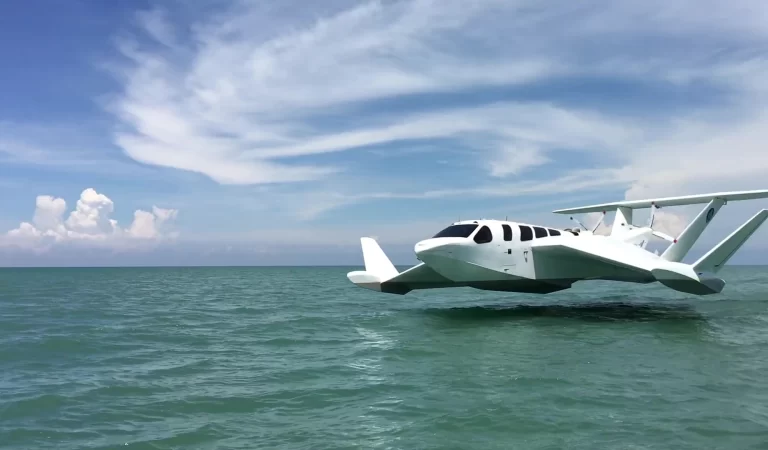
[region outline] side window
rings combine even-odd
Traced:
[[[544,228],[540,227],[534,227],[534,230],[536,238],[540,238],[547,237],[547,232]]]
[[[474,238],[474,241],[479,244],[491,242],[493,237],[491,231],[487,226],[483,226],[477,233]]]
[[[504,241],[511,241],[512,239],[512,230],[510,226],[506,224],[502,224],[503,233],[503,237]]]
[[[560,236],[561,234],[558,230],[550,229],[548,230],[551,237],[552,236]]]
[[[533,233],[530,227],[522,225],[519,225],[520,231],[520,240],[523,241],[528,241],[533,239]]]

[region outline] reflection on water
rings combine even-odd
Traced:
[[[689,305],[677,305],[644,303],[644,304],[621,302],[605,303],[595,303],[529,305],[525,304],[511,305],[491,305],[443,308],[429,308],[422,310],[425,314],[451,320],[463,321],[507,319],[524,319],[542,317],[561,318],[596,321],[704,321],[705,317]]]

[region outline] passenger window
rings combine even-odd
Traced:
[[[506,224],[502,224],[503,233],[503,237],[504,241],[511,241],[512,239],[512,230],[510,226]]]
[[[534,227],[534,230],[536,238],[540,238],[547,237],[547,232],[544,228],[540,227]]]
[[[547,230],[549,231],[550,236],[559,236],[562,234],[557,230],[551,229]]]
[[[519,225],[520,233],[520,240],[523,241],[528,241],[533,239],[533,233],[530,227],[522,225]]]
[[[474,238],[474,241],[479,244],[491,242],[493,237],[491,231],[487,226],[483,226],[477,233]]]

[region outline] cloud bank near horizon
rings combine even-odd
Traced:
[[[165,209],[153,206],[152,211],[136,210],[130,225],[125,228],[120,227],[117,221],[110,217],[114,210],[114,202],[108,197],[90,188],[83,190],[74,208],[65,219],[67,205],[65,199],[46,195],[40,195],[36,197],[34,216],[31,222],[23,222],[16,228],[8,231],[0,242],[5,245],[40,250],[48,249],[53,244],[73,244],[113,248],[135,248],[153,242],[176,238],[177,232],[170,229],[179,212],[174,209]]]

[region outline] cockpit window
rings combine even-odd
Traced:
[[[547,237],[547,231],[543,228],[534,226],[533,228],[536,238],[540,238]]]
[[[447,237],[461,237],[465,238],[469,237],[472,233],[478,226],[477,224],[461,224],[457,225],[452,225],[444,229],[432,237],[434,238]]]
[[[487,226],[483,226],[477,233],[474,238],[474,241],[479,244],[491,242],[493,238],[492,233]]]

